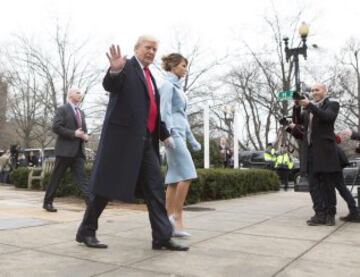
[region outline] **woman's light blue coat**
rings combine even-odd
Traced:
[[[192,133],[187,119],[186,110],[187,101],[180,82],[178,78],[175,74],[169,72],[164,83],[159,89],[160,95],[160,105],[161,118],[165,122],[169,132],[174,140],[175,147],[173,148],[168,147],[166,150],[166,156],[168,168],[165,180],[165,184],[174,184],[180,181],[189,180],[197,178],[197,174],[195,168],[191,155],[186,144],[187,139],[195,151],[201,149],[201,145],[197,142]]]

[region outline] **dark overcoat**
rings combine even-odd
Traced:
[[[147,129],[147,121],[149,106],[149,96],[143,71],[135,57],[127,61],[123,70],[119,74],[113,75],[108,71],[103,81],[103,86],[106,91],[110,92],[108,105],[104,121],[100,140],[96,156],[90,183],[94,193],[113,200],[115,199],[126,202],[133,202],[135,191],[138,184],[145,140]],[[155,131],[152,136],[153,140],[153,145],[160,164],[159,145],[159,139],[163,140],[170,136],[165,125],[161,120],[159,111],[160,103],[160,98],[155,80],[152,75],[151,77],[154,86],[156,102],[158,109]]]
[[[336,147],[336,143],[334,131],[334,124],[338,114],[339,108],[339,103],[326,98],[319,107],[311,103],[303,111],[300,117],[299,125],[297,125],[293,133],[295,137],[301,139],[300,154],[300,169],[302,173],[306,173],[308,171],[307,166],[307,157],[309,144],[307,137],[307,132],[311,112],[313,116],[311,127],[311,140],[313,152],[313,160],[314,172],[334,172],[341,171],[339,156]]]
[[[82,139],[75,137],[75,131],[78,127],[74,110],[69,103],[59,107],[56,111],[55,118],[54,116],[52,129],[57,135],[55,146],[55,156],[66,157],[74,157],[78,155],[79,147],[82,147],[83,154],[85,154],[84,148],[84,144]],[[87,129],[84,111],[80,110],[81,115],[82,129],[87,134]]]

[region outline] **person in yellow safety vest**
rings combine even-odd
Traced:
[[[267,147],[264,153],[264,159],[266,163],[267,169],[273,169],[276,161],[276,151],[272,144],[273,143],[269,143],[268,142]]]
[[[277,155],[274,168],[275,168],[280,179],[282,184],[284,185],[284,190],[288,190],[288,182],[290,170],[294,167],[294,164],[290,155],[286,150],[281,150],[279,154]]]

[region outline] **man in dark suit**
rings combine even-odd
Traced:
[[[153,62],[158,46],[157,40],[149,36],[141,36],[134,47],[135,56],[128,60],[120,53],[120,47],[112,45],[107,56],[110,63],[110,67],[103,81],[103,85],[106,91],[110,92],[110,97],[104,121],[102,132],[91,178],[91,186],[94,197],[87,209],[75,239],[89,247],[106,248],[107,245],[100,243],[96,237],[96,231],[98,227],[98,219],[108,202],[115,199],[126,202],[133,201],[136,188],[141,191],[148,208],[152,232],[152,248],[185,251],[189,248],[171,241],[172,229],[164,204],[163,190],[160,168],[159,139],[163,141],[167,147],[174,146],[173,141],[160,117],[159,110],[160,99],[155,80],[147,67]]]
[[[336,150],[336,146],[334,130],[334,124],[338,114],[339,108],[338,102],[332,101],[327,97],[327,90],[324,84],[317,83],[312,87],[311,92],[313,99],[310,103],[308,98],[297,101],[299,106],[303,107],[303,111],[297,125],[293,123],[289,125],[290,129],[294,136],[302,140],[300,157],[301,163],[301,172],[308,174],[309,187],[315,213],[316,214],[307,221],[308,226],[320,225],[324,224],[330,226],[335,225],[336,204],[335,183],[337,179],[337,175],[341,170],[339,158]]]
[[[53,121],[53,131],[57,134],[57,138],[55,148],[55,165],[48,184],[44,198],[43,207],[47,212],[55,212],[58,210],[53,206],[53,202],[56,191],[61,179],[69,166],[80,190],[85,196],[85,201],[88,203],[91,197],[88,186],[88,181],[84,171],[85,158],[84,143],[88,141],[87,129],[85,119],[85,113],[78,107],[83,95],[79,89],[74,88],[69,90],[67,94],[68,103],[58,108]]]

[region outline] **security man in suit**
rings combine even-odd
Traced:
[[[85,119],[85,114],[79,107],[82,97],[81,89],[73,88],[67,92],[67,103],[57,109],[53,122],[53,131],[57,136],[55,148],[55,165],[48,184],[44,198],[43,207],[47,212],[56,212],[57,210],[53,205],[55,194],[62,177],[68,168],[70,167],[79,189],[84,194],[86,203],[88,203],[91,197],[89,190],[87,177],[84,172],[85,156],[84,143],[88,141],[87,129]]]

